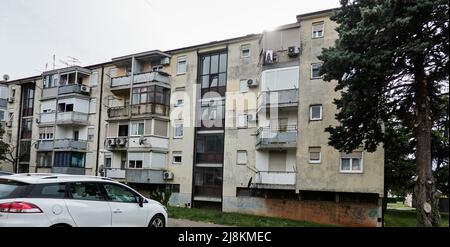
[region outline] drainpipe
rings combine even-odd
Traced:
[[[102,65],[101,69],[100,88],[99,86],[100,92],[99,103],[98,122],[97,142],[96,160],[95,173],[96,177],[98,174],[99,157],[100,149],[100,141],[101,125],[102,109],[103,89],[104,69],[104,65]]]
[[[18,94],[16,92],[15,98],[16,96],[16,95],[20,95],[18,102],[19,104],[18,123],[17,132],[16,153],[16,166],[15,173],[19,173],[19,166],[20,160],[19,156],[20,142],[21,137],[22,119],[22,93],[23,87],[21,84],[20,89],[20,94]],[[11,121],[12,121],[13,124],[13,118]]]

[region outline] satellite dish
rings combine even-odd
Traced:
[[[4,74],[3,77],[4,80],[7,81],[10,79],[10,78],[8,74]]]

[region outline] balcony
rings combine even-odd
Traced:
[[[106,168],[105,171],[105,176],[109,178],[118,179],[125,179],[126,177],[126,170],[125,170],[118,168]]]
[[[133,77],[133,84],[136,84],[148,82],[160,82],[166,84],[170,83],[169,82],[169,75],[166,73],[158,71],[154,71],[150,72],[146,72],[135,74]],[[129,86],[131,83],[131,75],[127,75],[125,76],[115,77],[111,79],[111,88],[121,87],[121,88]]]
[[[52,167],[52,173],[64,174],[79,175],[85,175],[85,168],[83,167]]]
[[[87,150],[87,141],[85,140],[64,139],[63,139],[56,139],[54,142],[54,149],[60,149],[77,151],[78,150],[82,151]]]
[[[39,124],[43,125],[46,124],[54,124],[55,122],[56,116],[55,112],[48,112],[44,113],[40,113],[39,122]]]
[[[170,110],[169,106],[161,104],[154,103],[151,103],[147,104],[137,104],[129,106],[112,107],[108,109],[108,117],[112,119],[113,118],[120,118],[129,117],[130,115],[129,114],[131,110],[131,116],[133,116],[152,115],[169,116],[169,110]]]
[[[289,90],[269,91],[264,91],[259,94],[258,99],[258,111],[265,107],[288,108],[294,108],[298,107],[299,99],[298,93],[298,89],[287,89]]]
[[[65,94],[76,93],[85,95],[89,95],[90,91],[90,89],[88,86],[80,84],[74,84],[70,85],[60,86],[58,89],[58,94],[60,95]]]
[[[57,96],[58,94],[58,87],[46,87],[48,88],[43,88],[42,91],[42,96],[43,100],[45,98],[53,98]]]
[[[296,176],[297,172],[293,171],[258,171],[255,178],[254,185],[257,187],[270,187],[270,185],[287,186],[287,187],[294,186],[295,186],[296,182]]]
[[[87,125],[89,124],[88,119],[88,115],[87,113],[77,112],[58,112],[57,115],[56,123],[58,124],[65,125]]]
[[[282,149],[297,148],[297,133],[298,133],[296,125],[288,125],[290,126],[279,127],[281,128],[262,127],[258,129],[256,137],[256,149]]]
[[[54,140],[38,140],[36,147],[37,150],[40,151],[52,151],[53,149]]]
[[[129,183],[136,183],[155,184],[159,184],[164,183],[163,176],[163,170],[149,169],[127,169],[126,172],[126,182]]]

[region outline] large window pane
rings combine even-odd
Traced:
[[[210,61],[210,57],[208,56],[203,58],[202,67],[202,73],[203,75],[208,74],[209,74]]]
[[[215,55],[211,56],[211,70],[210,72],[211,74],[218,73],[219,57],[219,55]]]
[[[227,55],[226,53],[222,53],[221,55],[220,53],[220,65],[219,72],[226,72],[227,70]]]

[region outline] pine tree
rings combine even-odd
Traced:
[[[340,150],[349,152],[361,146],[369,152],[375,151],[385,139],[382,125],[393,119],[401,121],[402,125],[408,127],[413,135],[415,144],[416,178],[414,190],[417,208],[417,226],[438,226],[440,217],[436,207],[439,194],[436,189],[432,169],[431,140],[433,117],[432,106],[439,97],[442,88],[448,88],[449,50],[448,15],[449,6],[446,0],[341,0],[341,7],[332,18],[338,25],[339,38],[333,47],[324,49],[319,59],[323,60],[322,72],[326,81],[337,80],[336,90],[341,92],[341,97],[334,102],[339,110],[335,118],[342,123],[338,126],[331,126],[326,129],[330,134],[329,144]]]

